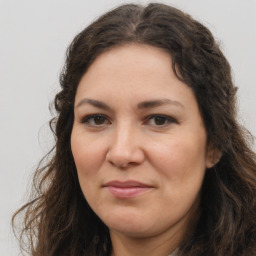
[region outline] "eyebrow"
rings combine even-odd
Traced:
[[[83,99],[74,107],[77,108],[85,104],[88,104],[96,107],[101,109],[110,110],[111,108],[105,103],[101,101],[90,99],[85,98]]]
[[[141,109],[152,108],[164,105],[173,105],[181,108],[185,108],[184,107],[180,102],[169,99],[161,99],[157,100],[154,100],[144,101],[138,104],[138,109]]]
[[[152,108],[165,105],[173,105],[181,108],[185,108],[184,107],[180,102],[169,99],[159,99],[155,100],[151,100],[140,102],[137,106],[138,109],[143,109]],[[84,98],[74,107],[77,108],[85,104],[88,104],[96,107],[102,109],[107,110],[111,110],[111,107],[109,106],[105,103],[101,101],[85,98]]]

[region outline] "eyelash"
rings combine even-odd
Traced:
[[[100,128],[106,125],[106,121],[108,121],[107,125],[108,124],[111,124],[111,122],[108,117],[102,114],[91,114],[93,115],[89,115],[83,118],[81,121],[82,124],[86,124],[91,127]],[[164,121],[164,124],[157,125],[155,124],[151,124],[153,127],[162,128],[166,127],[173,123],[177,123],[176,119],[172,118],[172,117],[160,114],[155,114],[153,115],[148,116],[143,120],[143,124],[149,124],[150,120],[155,119],[153,118],[158,118],[162,119],[161,121]],[[95,122],[95,118],[102,118],[104,119],[104,123],[100,124],[97,125]],[[94,124],[89,123],[92,119],[94,122]],[[159,121],[161,120],[157,120]]]
[[[99,125],[95,124],[90,124],[89,122],[94,119],[94,123],[95,123],[95,119],[96,117],[100,118],[104,118],[106,120],[104,121],[109,120],[105,115],[101,114],[91,114],[93,115],[89,115],[83,118],[81,121],[82,124],[86,124],[87,122],[88,126],[97,127],[102,127],[104,124]],[[110,120],[109,123],[111,123]]]
[[[159,128],[163,128],[167,126],[168,126],[173,123],[177,123],[177,121],[172,117],[160,114],[153,114],[155,115],[151,115],[145,119],[146,122],[144,123],[148,123],[151,119],[157,118],[161,118],[163,122],[164,119],[164,124],[160,125],[152,125]]]

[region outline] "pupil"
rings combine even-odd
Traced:
[[[155,117],[155,124],[157,125],[161,125],[165,124],[166,119],[164,118],[166,117]]]
[[[99,125],[104,123],[105,119],[105,118],[101,116],[98,116],[94,118],[94,121],[96,125]]]

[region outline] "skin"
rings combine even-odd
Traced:
[[[81,79],[76,94],[74,112],[75,116],[71,138],[71,147],[77,169],[80,185],[86,199],[93,210],[109,228],[113,247],[112,256],[117,255],[153,255],[166,256],[176,248],[198,215],[198,207],[200,199],[200,191],[206,169],[213,166],[212,152],[207,145],[207,136],[203,122],[196,99],[191,89],[174,75],[172,68],[171,56],[162,50],[151,46],[138,44],[130,44],[111,49],[98,56]],[[123,181],[132,180],[146,184],[147,188],[140,193],[127,198],[113,194],[105,184],[113,180]]]

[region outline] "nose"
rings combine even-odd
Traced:
[[[125,168],[129,166],[139,165],[144,162],[145,156],[141,139],[139,131],[135,128],[128,124],[117,127],[111,136],[109,147],[106,156],[106,160],[113,165],[119,168]]]

